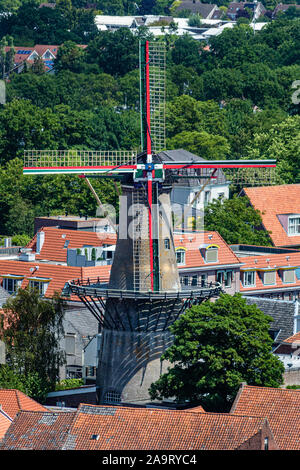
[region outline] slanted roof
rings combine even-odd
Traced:
[[[240,260],[243,264],[241,267],[241,271],[256,271],[256,285],[252,287],[243,286],[242,276],[240,282],[240,291],[244,293],[251,291],[271,289],[279,290],[289,290],[293,288],[300,288],[300,276],[295,273],[294,278],[294,282],[285,283],[281,274],[283,270],[295,270],[300,268],[300,251],[298,252],[294,252],[278,254],[256,255],[258,256],[241,257]],[[276,284],[272,285],[264,285],[262,276],[258,276],[258,272],[271,271],[276,271]]]
[[[19,411],[23,410],[36,411],[46,411],[46,408],[20,391],[15,389],[0,389],[0,403],[1,407],[0,412],[0,439],[2,439],[5,433],[9,427],[12,421],[15,417]]]
[[[25,288],[29,283],[30,279],[49,279],[49,283],[44,297],[50,298],[57,292],[61,293],[66,283],[71,280],[75,280],[79,279],[83,280],[100,278],[101,282],[108,282],[111,266],[79,267],[64,266],[60,265],[45,263],[17,261],[13,260],[0,260],[0,278],[8,274],[13,275],[24,276],[21,286],[21,288]],[[80,300],[76,297],[72,296],[70,300]]]
[[[300,235],[289,236],[277,216],[291,214],[300,214],[300,184],[291,184],[289,185],[283,185],[259,187],[243,188],[242,194],[244,194],[248,197],[250,202],[253,207],[261,212],[262,222],[265,229],[271,232],[270,236],[274,245],[277,246],[285,246],[300,245]]]
[[[176,11],[187,10],[188,10],[195,14],[199,14],[203,18],[207,18],[212,12],[216,7],[216,4],[200,3],[202,2],[198,1],[195,2],[191,0],[182,0],[176,10]]]
[[[205,231],[203,232],[179,233],[174,233],[174,239],[175,249],[181,247],[186,250],[185,265],[179,267],[179,271],[188,268],[197,268],[201,267],[206,268],[228,265],[233,265],[240,266],[241,261],[231,249],[218,232],[211,232]],[[218,262],[206,263],[201,253],[200,248],[214,245],[218,247]]]
[[[300,390],[251,386],[242,384],[234,403],[230,412],[231,415],[239,415],[243,414],[255,416],[266,417],[270,425],[272,432],[280,450],[300,450]]]
[[[62,262],[67,262],[67,248],[82,248],[85,246],[101,247],[105,244],[110,245],[116,243],[117,236],[113,233],[72,230],[59,229],[54,227],[45,227],[39,231],[45,232],[45,239],[40,254],[36,254],[36,260],[44,260]],[[37,233],[26,247],[36,251]],[[67,247],[64,246],[67,240],[69,243]]]
[[[49,450],[54,448],[65,450],[190,450],[196,449],[207,450],[232,450],[244,445],[247,441],[261,432],[271,434],[265,418],[225,414],[143,408],[137,408],[118,406],[98,406],[81,404],[75,414],[65,413],[21,412],[14,421],[4,439],[2,445],[2,449],[36,449]]]
[[[205,161],[205,159],[186,150],[182,149],[176,149],[174,150],[167,150],[163,151],[158,154],[159,158],[164,162],[173,161],[184,162],[201,161]],[[215,174],[215,178],[210,181],[210,184],[218,183],[219,184],[226,184],[226,178],[222,169],[217,169]],[[184,185],[195,186],[197,186],[197,180],[193,179],[189,180],[184,178]],[[210,169],[202,169],[202,175],[209,175],[212,170]],[[189,170],[190,174],[194,173],[196,175],[195,170]],[[206,180],[201,179],[204,183]]]
[[[297,345],[295,344],[300,344],[300,332],[297,332],[297,333],[287,338],[283,341],[283,343],[288,344],[292,344]]]
[[[254,304],[268,316],[272,317],[273,321],[270,325],[270,331],[278,336],[274,339],[276,343],[280,343],[293,334],[294,328],[295,302],[291,301],[287,301],[249,296],[250,297],[244,296],[247,304],[252,305]]]
[[[46,409],[46,411],[21,411],[8,429],[0,445],[0,449],[9,450],[19,449],[20,450],[58,450],[62,448],[63,444],[66,440],[71,423],[74,417],[74,412],[51,412]]]

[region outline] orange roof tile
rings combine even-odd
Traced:
[[[0,260],[0,278],[6,274],[25,276],[20,287],[25,288],[29,283],[30,279],[37,278],[50,279],[48,287],[44,296],[49,298],[53,296],[55,292],[61,292],[67,281],[81,279],[83,280],[100,278],[101,281],[108,282],[111,266],[79,267],[73,267],[46,263],[30,262],[11,260]],[[74,297],[72,300],[79,300]],[[38,270],[34,269],[38,266]]]
[[[4,412],[0,409],[0,440],[3,438],[12,421],[11,417],[9,416]]]
[[[293,344],[298,343],[300,344],[300,332],[297,332],[297,333],[284,340],[283,343],[290,343],[288,344],[295,343]]]
[[[186,248],[186,262],[185,266],[180,266],[180,269],[187,268],[208,267],[228,264],[229,265],[234,264],[239,265],[241,261],[231,249],[218,232],[212,232],[204,231],[206,232],[180,233],[174,233],[174,242],[176,250],[181,247]],[[218,256],[218,262],[214,263],[206,263],[200,252],[200,247],[206,245],[216,245],[219,247]]]
[[[240,389],[230,412],[231,414],[238,415],[242,414],[267,418],[274,436],[276,442],[281,450],[300,450],[300,390],[251,386],[243,384]]]
[[[13,419],[20,410],[39,411],[46,411],[47,409],[34,400],[29,397],[21,391],[14,389],[0,389],[0,403],[4,412],[8,414]]]
[[[60,450],[67,437],[69,429],[74,416],[74,412],[51,412],[47,411],[21,411],[16,417],[7,431],[2,442],[0,444],[0,449],[8,450],[12,449],[29,450],[33,449],[38,450]],[[30,434],[26,434],[26,430],[30,430]]]
[[[244,287],[242,281],[242,276],[241,274],[240,291],[244,292],[262,289],[277,289],[300,287],[300,280],[295,274],[295,282],[291,283],[284,283],[281,274],[280,276],[281,271],[285,268],[291,269],[300,267],[300,251],[298,252],[292,252],[281,254],[273,254],[244,257],[240,257],[240,261],[244,265],[240,267],[241,271],[246,270],[252,270],[256,271],[256,283],[255,287]],[[262,278],[259,275],[260,270],[268,269],[269,268],[276,270],[276,284],[272,285],[264,285]]]
[[[73,416],[67,413],[52,413],[30,412],[21,412],[14,421],[4,439],[2,449],[18,449],[22,448],[51,450],[56,442],[57,448],[65,450],[190,450],[198,449],[205,450],[232,450],[241,447],[253,437],[259,434],[271,436],[271,431],[265,418],[225,414],[192,412],[115,406],[97,406],[81,404]],[[262,448],[262,438],[256,448]]]
[[[275,246],[287,246],[300,244],[300,236],[288,236],[277,216],[281,214],[300,214],[300,184],[293,184],[287,185],[261,187],[243,188],[243,190],[249,199],[252,206],[261,212],[262,220],[264,226],[266,230],[271,232],[270,236]]]
[[[52,227],[45,227],[39,231],[45,232],[45,239],[40,254],[36,254],[36,260],[44,260],[62,262],[67,262],[67,248],[64,248],[65,242],[69,240],[68,248],[81,248],[87,245],[97,247],[102,246],[105,244],[110,245],[116,243],[116,235],[117,234],[76,230],[69,230],[59,229]],[[33,239],[28,243],[27,248],[31,248],[35,253],[36,249],[36,241],[37,235],[35,235]]]

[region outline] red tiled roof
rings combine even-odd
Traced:
[[[69,230],[59,229],[52,227],[45,227],[39,231],[45,232],[45,239],[40,254],[36,254],[36,259],[43,260],[63,262],[67,262],[67,248],[64,248],[64,245],[67,240],[69,241],[68,248],[81,248],[86,245],[98,247],[106,244],[108,245],[116,243],[116,235],[117,234],[76,230]],[[36,243],[37,233],[27,246],[29,248],[36,252]]]
[[[12,421],[12,419],[4,412],[0,409],[0,442],[1,440],[5,434],[10,425]]]
[[[287,343],[290,344],[295,343],[293,344],[298,343],[300,344],[300,332],[297,332],[297,333],[284,340],[283,343]]]
[[[241,292],[246,292],[261,289],[277,289],[300,287],[300,278],[299,280],[295,274],[295,282],[291,283],[285,283],[280,273],[285,268],[296,268],[300,267],[300,250],[299,253],[295,252],[276,254],[249,256],[242,257],[240,260],[243,265],[240,269],[243,270],[253,271],[257,270],[255,277],[256,280],[255,287],[244,287],[242,281],[242,276],[241,274],[240,289]],[[272,285],[265,285],[262,279],[259,275],[260,270],[268,269],[269,268],[276,270],[276,284]]]
[[[245,416],[234,416],[229,414],[207,413],[124,407],[83,405],[82,403],[74,415],[66,413],[46,413],[21,412],[14,421],[5,437],[2,445],[2,449],[41,449],[48,450],[53,449],[56,440],[57,449],[70,450],[190,450],[196,449],[207,450],[232,450],[241,447],[250,439],[260,433],[264,435],[272,435],[265,418]],[[261,439],[256,448],[261,448],[263,439]]]
[[[20,410],[37,411],[47,411],[47,409],[34,400],[29,397],[22,392],[18,390],[14,389],[0,389],[0,402],[1,408],[4,413],[0,413],[0,438],[1,440],[12,421],[8,418],[14,419],[17,414]]]
[[[174,233],[174,240],[175,248],[179,248],[182,247],[186,249],[186,265],[179,268],[208,267],[229,264],[240,264],[240,260],[220,235],[218,232],[210,232],[197,232],[180,234]],[[214,263],[206,263],[200,252],[200,247],[204,245],[216,245],[219,247],[218,256],[218,262]]]
[[[66,439],[72,421],[74,417],[74,412],[49,412],[47,409],[45,412],[39,411],[21,411],[14,420],[7,431],[3,440],[0,444],[0,449],[10,450],[8,449],[31,450],[56,450],[61,449]],[[26,436],[26,430],[30,432]]]
[[[298,252],[292,252],[281,254],[276,254],[260,255],[240,258],[240,262],[244,264],[240,269],[242,270],[257,270],[256,277],[256,283],[255,287],[244,287],[242,283],[242,276],[241,274],[240,291],[244,292],[262,289],[272,289],[300,287],[300,278],[299,280],[295,274],[295,283],[284,283],[282,277],[279,272],[285,268],[296,268],[300,267],[300,251]],[[267,268],[273,268],[276,272],[276,284],[272,285],[264,285],[262,278],[258,275],[259,271]]]
[[[230,412],[231,414],[238,415],[244,414],[253,416],[266,417],[269,423],[276,442],[281,450],[300,450],[300,390],[250,386],[246,384],[242,385]]]
[[[288,236],[277,216],[281,214],[300,214],[300,184],[290,184],[292,185],[287,185],[260,187],[244,188],[243,190],[249,199],[252,206],[260,211],[263,224],[266,230],[272,232],[270,236],[275,246],[286,246],[300,244],[300,236]]]
[[[21,286],[23,289],[27,286],[31,278],[35,278],[50,279],[49,285],[44,296],[49,298],[53,296],[55,292],[61,292],[67,281],[80,279],[84,280],[91,279],[96,279],[99,277],[102,282],[108,282],[111,266],[79,267],[64,266],[46,263],[29,262],[10,260],[0,260],[0,277],[8,274],[24,276]],[[75,298],[71,297],[71,300],[79,300]],[[34,269],[38,266],[38,270]]]

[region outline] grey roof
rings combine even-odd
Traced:
[[[0,286],[0,308],[2,308],[2,307],[6,302],[9,299],[10,295],[5,289]]]
[[[209,161],[205,159],[186,150],[182,149],[176,149],[174,150],[166,150],[159,153],[158,155],[161,160],[165,162],[172,161],[184,162],[203,161]],[[226,178],[223,171],[219,168],[216,173],[216,178],[211,180],[211,184],[222,184],[226,183]],[[188,176],[195,175],[195,171],[199,170],[193,170],[185,170],[187,177],[182,183],[184,186],[189,185],[193,187],[197,185],[194,179],[188,180]],[[202,175],[208,175],[211,173],[211,169],[202,169],[201,172]],[[207,180],[205,179],[200,180],[202,185]]]
[[[183,10],[188,10],[195,14],[197,13],[201,15],[202,18],[207,18],[207,17],[212,11],[216,6],[216,4],[202,3],[198,1],[194,2],[192,1],[194,0],[189,0],[185,1],[182,1],[176,10],[178,11]]]
[[[294,334],[294,317],[295,313],[296,305],[294,301],[285,301],[281,300],[246,296],[243,297],[246,299],[247,304],[251,305],[256,304],[258,308],[268,315],[272,317],[273,321],[270,326],[270,332],[279,332],[275,342],[279,343],[283,341]]]

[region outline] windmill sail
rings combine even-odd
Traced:
[[[25,150],[24,155],[24,163],[23,174],[70,174],[93,173],[106,173],[111,172],[115,173],[122,172],[132,172],[136,167],[136,152],[132,151],[99,151],[77,150]]]
[[[165,43],[159,42],[149,42],[149,74],[150,96],[150,108],[151,130],[152,147],[153,153],[158,153],[166,148],[165,114],[166,90],[166,54]]]

